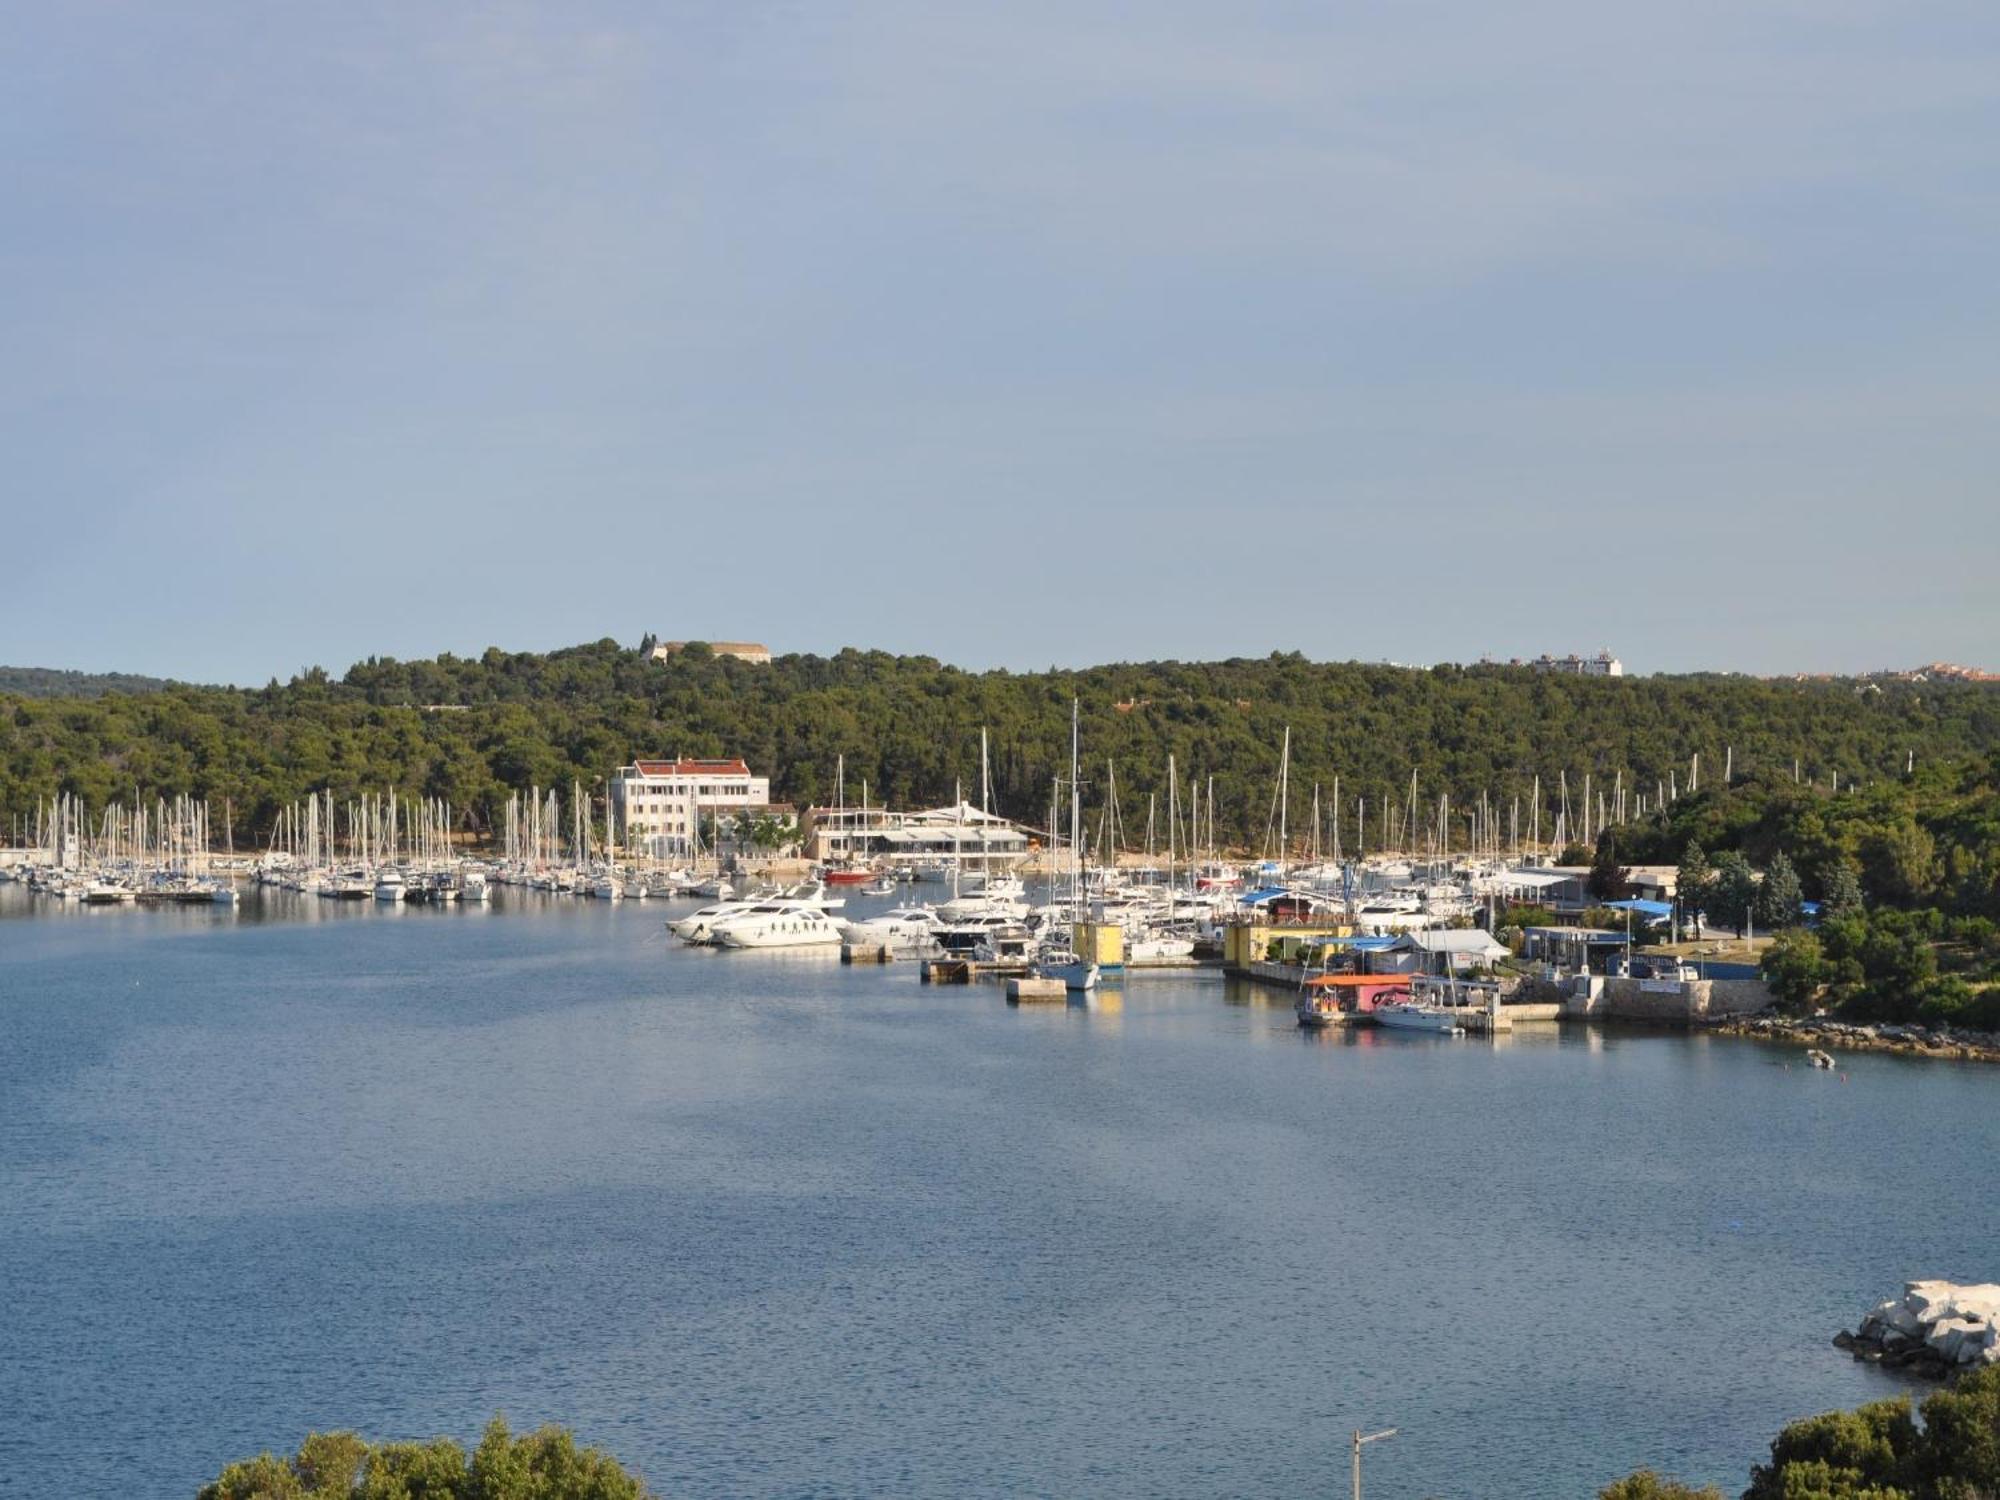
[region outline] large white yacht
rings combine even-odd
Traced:
[[[896,907],[863,921],[851,921],[843,924],[843,933],[849,942],[886,944],[897,947],[920,947],[932,944],[942,923],[936,911],[926,905],[908,905]]]
[[[950,955],[961,957],[970,956],[975,948],[992,932],[1022,925],[1018,917],[1007,911],[997,909],[959,920],[944,919],[935,931],[934,938]]]
[[[718,921],[711,930],[710,940],[725,947],[740,948],[798,947],[837,944],[843,940],[840,926],[817,906],[788,901],[758,902],[746,910]]]
[[[1002,896],[990,897],[982,894],[955,897],[941,904],[938,909],[938,915],[948,923],[956,923],[993,916],[1001,916],[1010,921],[1020,922],[1027,914],[1026,904],[1017,898]]]
[[[719,922],[736,915],[759,903],[752,901],[727,901],[707,905],[684,917],[668,921],[667,926],[678,937],[691,944],[709,943],[714,928]]]

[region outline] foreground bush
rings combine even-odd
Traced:
[[[268,1453],[230,1466],[199,1492],[198,1500],[654,1500],[640,1480],[598,1449],[578,1448],[568,1431],[548,1426],[517,1440],[497,1417],[470,1457],[451,1439],[371,1445],[351,1431],[310,1435],[289,1461]]]
[[[1872,1403],[1851,1412],[1833,1412],[1792,1423],[1772,1442],[1770,1463],[1755,1466],[1743,1500],[1989,1500],[2000,1495],[2000,1366],[1988,1366],[1931,1395],[1921,1404],[1922,1425],[1914,1419],[1908,1396]],[[1714,1491],[1692,1491],[1643,1470],[1600,1491],[1600,1500],[1680,1500]]]

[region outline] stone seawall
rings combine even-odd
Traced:
[[[1761,1011],[1770,1005],[1772,997],[1762,980],[1739,979],[1699,980],[1682,982],[1613,978],[1593,986],[1594,994],[1574,997],[1568,1013],[1574,1016],[1673,1026],[1693,1026]]]

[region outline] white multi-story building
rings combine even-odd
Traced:
[[[1538,671],[1590,676],[1618,677],[1623,675],[1622,662],[1606,650],[1589,657],[1576,656],[1557,657],[1545,655],[1524,664]]]
[[[692,853],[702,818],[769,806],[769,779],[752,774],[745,760],[737,759],[707,759],[639,760],[618,770],[611,779],[610,790],[622,841],[629,847],[663,858]]]

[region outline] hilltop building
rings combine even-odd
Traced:
[[[662,858],[693,853],[701,817],[769,807],[769,779],[752,774],[744,759],[639,760],[616,771],[608,785],[623,843]]]
[[[1983,683],[2000,682],[2000,674],[1953,663],[1934,662],[1919,667],[1880,674],[1875,674],[1913,682],[1948,681]]]
[[[1622,662],[1606,649],[1590,657],[1572,655],[1557,657],[1545,654],[1531,661],[1512,660],[1509,665],[1526,666],[1536,671],[1574,675],[1606,677],[1621,677],[1624,672]]]
[[[773,657],[768,647],[760,643],[721,641],[704,642],[714,655],[732,658],[758,664],[769,664]],[[650,655],[652,660],[664,660],[679,653],[691,643],[686,641],[659,642],[653,646]]]

